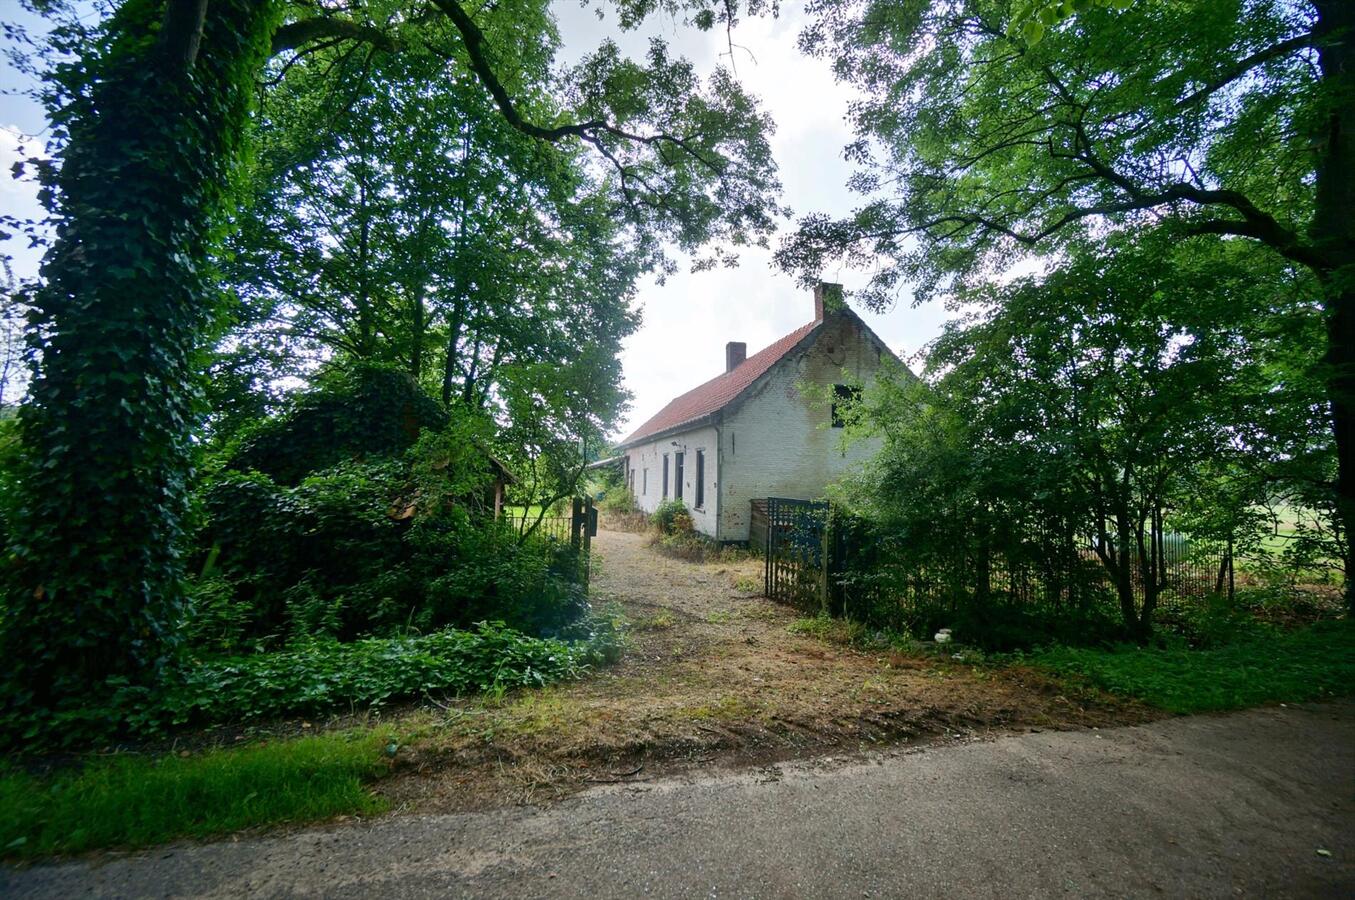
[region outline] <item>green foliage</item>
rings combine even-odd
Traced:
[[[386,741],[377,735],[337,733],[190,755],[154,757],[122,756],[94,761],[44,778],[18,771],[0,772],[0,855],[12,859],[36,858],[57,854],[76,854],[96,849],[141,847],[180,838],[204,838],[245,828],[315,820],[342,814],[375,814],[385,806],[363,786],[390,770],[381,752]]]
[[[507,524],[469,515],[459,507],[400,518],[391,514],[431,498],[424,494],[411,501],[406,467],[396,460],[380,463],[351,463],[308,477],[294,488],[279,487],[260,474],[226,475],[211,482],[205,494],[208,523],[202,544],[215,552],[214,569],[233,586],[237,605],[246,609],[248,642],[276,643],[279,639],[323,635],[349,640],[363,634],[388,634],[409,627],[426,630],[496,618],[533,633],[555,633],[587,609],[583,588],[576,583],[574,552],[567,546],[535,535],[523,539]]]
[[[1170,712],[1185,713],[1233,709],[1273,702],[1297,702],[1349,695],[1355,682],[1355,628],[1349,620],[1320,623],[1298,631],[1249,635],[1209,649],[1119,647],[1110,651],[1056,647],[1030,654],[1026,659],[1058,673],[1082,679],[1098,687],[1137,698]]]
[[[780,251],[778,261],[809,279],[841,259],[874,273],[859,298],[872,308],[889,308],[903,292],[921,299],[993,289],[1038,255],[1047,268],[1060,268],[1091,244],[1106,258],[1124,255],[1126,245],[1162,229],[1184,246],[1199,242],[1207,256],[1226,234],[1225,255],[1253,255],[1245,269],[1253,299],[1267,290],[1282,298],[1301,280],[1317,303],[1291,340],[1291,347],[1311,349],[1310,358],[1274,377],[1276,400],[1255,406],[1234,437],[1239,445],[1268,442],[1276,418],[1288,418],[1282,436],[1306,435],[1290,467],[1262,447],[1267,479],[1281,506],[1294,496],[1340,528],[1318,527],[1292,542],[1297,565],[1324,557],[1355,573],[1355,558],[1338,533],[1355,533],[1355,479],[1335,474],[1355,470],[1355,226],[1348,212],[1355,188],[1355,51],[1340,35],[1355,28],[1354,6],[1342,1],[1181,3],[1108,0],[919,0],[894,5],[817,0],[801,46],[832,61],[837,76],[863,92],[852,113],[857,137],[847,155],[860,166],[850,186],[869,197],[849,218],[809,215]],[[1194,282],[1220,322],[1285,330],[1286,310],[1248,302],[1230,315],[1205,280]],[[1305,394],[1314,382],[1326,390],[1326,410],[1290,396],[1292,384]],[[1152,302],[1155,278],[1136,287],[1144,304]],[[1175,301],[1185,313],[1197,296],[1184,290]],[[1314,437],[1313,422],[1326,432],[1325,448]],[[1237,492],[1228,485],[1198,503]],[[1225,515],[1236,517],[1248,505],[1232,503]],[[1211,516],[1195,509],[1197,524]],[[1355,579],[1347,601],[1355,605]]]
[[[502,691],[534,687],[579,676],[604,651],[587,642],[576,644],[554,639],[528,637],[499,623],[480,623],[473,631],[447,630],[418,637],[364,639],[347,643],[316,639],[287,650],[236,657],[207,659],[187,666],[179,677],[152,698],[137,716],[146,731],[163,726],[247,720],[319,713],[339,709],[376,707],[396,699]]]
[[[691,534],[694,530],[694,524],[684,502],[679,499],[663,500],[651,515],[651,521],[654,527],[663,535],[680,535]]]
[[[186,594],[181,583],[186,517],[203,410],[199,402],[205,351],[228,305],[215,286],[217,261],[238,289],[233,311],[256,331],[263,351],[239,359],[228,353],[214,366],[214,422],[219,437],[272,410],[283,377],[311,372],[322,357],[405,365],[418,382],[425,353],[438,342],[422,292],[439,290],[446,404],[491,411],[551,500],[573,490],[583,442],[599,437],[625,400],[616,376],[618,339],[635,325],[627,304],[638,268],[670,266],[663,241],[672,238],[686,251],[722,239],[732,245],[763,242],[773,229],[778,184],[766,134],[771,124],[727,72],[704,82],[656,41],[642,64],[623,58],[611,42],[568,71],[552,65],[553,28],[545,2],[499,4],[477,12],[477,25],[394,0],[318,12],[305,4],[224,0],[207,4],[200,30],[189,7],[160,0],[101,5],[93,13],[64,3],[34,5],[61,18],[50,43],[37,52],[49,104],[54,165],[42,160],[43,196],[58,234],[42,266],[45,281],[34,294],[32,401],[21,418],[26,464],[5,560],[4,717],[46,709],[52,723],[126,679],[150,684],[175,659]],[[352,459],[341,409],[297,410],[289,425],[308,442],[302,470],[288,460],[283,431],[251,433],[240,463],[300,495],[253,486],[255,501],[305,504],[324,529],[346,517],[334,494],[368,476],[336,469]],[[245,241],[223,260],[221,238],[245,220],[274,174],[295,167],[318,176],[303,187],[271,195],[286,229],[267,222],[246,236],[274,244],[253,258],[255,272],[274,264],[278,284],[241,276],[233,258],[261,248]],[[323,576],[277,587],[298,619],[331,627]],[[342,319],[362,341],[310,344],[310,357],[289,352],[315,334],[305,326]],[[256,123],[286,134],[255,167],[248,151]],[[448,165],[469,181],[481,166],[492,175],[460,190],[444,190]],[[597,176],[579,159],[580,146],[598,149],[611,175]],[[280,324],[296,308],[357,311]],[[356,212],[335,217],[340,226],[321,234],[309,212]],[[276,91],[285,99],[251,118],[253,98]],[[199,586],[194,595],[220,601],[220,589]],[[382,172],[402,175],[399,187],[380,183]],[[447,142],[463,138],[460,156],[447,154]],[[367,265],[383,238],[382,265]],[[405,422],[406,444],[423,421]],[[374,526],[372,510],[357,518],[360,527]]]
[[[11,538],[17,527],[15,520],[20,493],[19,477],[21,473],[20,456],[22,449],[17,418],[0,410],[0,539],[4,542],[6,557],[10,552]],[[7,567],[12,563],[7,559],[0,565]]]
[[[884,379],[866,398],[855,430],[883,438],[882,453],[840,487],[839,500],[867,520],[869,533],[856,543],[881,547],[855,567],[862,592],[910,595],[925,587],[937,611],[917,610],[917,623],[898,623],[922,635],[936,625],[983,629],[991,646],[1019,645],[1042,620],[1053,628],[1049,636],[1070,639],[1055,613],[988,610],[1003,601],[1002,572],[1023,572],[1050,595],[1047,600],[1089,629],[1088,641],[1106,640],[1110,633],[1083,613],[1106,602],[1102,585],[1109,587],[1129,635],[1146,638],[1169,579],[1152,574],[1152,530],[1155,520],[1200,542],[1232,540],[1243,551],[1255,546],[1263,520],[1252,512],[1273,497],[1287,478],[1319,482],[1332,464],[1321,384],[1309,374],[1316,367],[1321,320],[1309,280],[1236,241],[1178,243],[1169,231],[1112,236],[1095,245],[1071,245],[1060,269],[1044,275],[971,290],[962,295],[976,313],[950,324],[930,349],[924,383],[905,375]]]
[[[812,637],[832,643],[855,647],[876,647],[879,643],[866,625],[862,622],[844,619],[826,615],[819,615],[812,617],[804,617],[796,619],[786,628],[790,634]]]
[[[425,430],[439,431],[448,425],[449,415],[403,371],[378,364],[358,363],[329,369],[310,389],[298,394],[282,414],[262,419],[240,436],[237,446],[227,454],[227,468],[260,472],[282,485],[295,485],[309,473],[325,470],[347,460],[375,456],[394,456],[413,446]]]
[[[1066,242],[1115,229],[1152,227],[1165,215],[1260,239],[1287,256],[1304,240],[1316,204],[1314,177],[1329,146],[1315,152],[1314,138],[1326,128],[1326,111],[1345,101],[1342,84],[1312,63],[1308,48],[1324,14],[1327,28],[1340,27],[1339,3],[1140,2],[1120,11],[1113,2],[1083,3],[1074,21],[1048,29],[1033,47],[1021,33],[1032,19],[1052,27],[1064,13],[1058,0],[1020,0],[1016,2],[915,0],[886,11],[877,5],[821,0],[810,7],[816,20],[800,39],[806,51],[832,59],[837,75],[864,95],[852,114],[858,139],[848,156],[863,167],[851,186],[873,197],[846,221],[811,215],[782,251],[781,261],[808,274],[823,270],[833,257],[870,258],[880,263],[862,297],[872,305],[889,306],[906,283],[924,297],[948,288],[952,275],[974,287],[1030,251],[1053,254]]]
[[[203,572],[194,583],[190,635],[220,650],[237,650],[318,636],[348,639],[370,634],[389,635],[411,627],[424,631],[497,619],[533,633],[556,633],[587,609],[571,549],[537,536],[522,537],[492,518],[491,498],[486,495],[495,465],[487,451],[494,424],[459,405],[446,414],[406,374],[381,366],[359,365],[349,372],[332,371],[315,391],[303,393],[278,417],[257,424],[227,451],[228,468],[208,479],[201,492],[203,521],[197,541]]]

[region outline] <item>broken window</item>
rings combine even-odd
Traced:
[[[843,384],[834,384],[834,397],[831,410],[831,423],[833,428],[841,428],[846,426],[846,413],[860,398],[862,389],[858,386]]]

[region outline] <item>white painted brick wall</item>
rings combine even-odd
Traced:
[[[740,405],[726,412],[722,428],[721,540],[747,541],[752,500],[775,496],[814,500],[823,496],[827,486],[854,465],[878,453],[879,441],[857,442],[844,452],[841,446],[842,430],[830,428],[830,406],[802,396],[798,386],[806,383],[827,386],[845,382],[844,370],[869,385],[881,364],[882,352],[850,316],[831,317],[811,347],[801,353],[788,355],[768,374],[769,378]]]
[[[716,428],[707,426],[628,449],[629,465],[635,471],[634,490],[637,503],[645,512],[653,512],[662,500],[662,456],[667,453],[669,461],[669,499],[676,497],[675,453],[684,452],[683,500],[691,514],[697,530],[712,537],[717,537],[718,447]],[[705,451],[705,491],[704,506],[699,509],[695,507],[696,489],[696,450]],[[647,490],[644,471],[648,469]]]

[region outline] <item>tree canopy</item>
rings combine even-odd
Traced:
[[[836,74],[862,92],[851,116],[858,138],[846,151],[861,167],[852,184],[866,199],[848,218],[808,215],[778,252],[779,262],[810,280],[833,259],[875,267],[858,299],[875,308],[887,308],[906,290],[920,300],[989,283],[1031,256],[1043,255],[1057,266],[1069,246],[1170,223],[1179,239],[1226,237],[1252,242],[1301,269],[1320,286],[1325,352],[1320,362],[1338,465],[1335,497],[1347,532],[1355,523],[1355,221],[1347,213],[1355,204],[1355,66],[1350,35],[1355,32],[1355,6],[1333,0],[1083,4],[1067,17],[1049,4],[978,0],[889,3],[822,1],[810,5],[816,20],[801,36],[805,51],[833,58]],[[1024,26],[1038,18],[1038,35]]]

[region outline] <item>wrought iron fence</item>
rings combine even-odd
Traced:
[[[591,498],[573,498],[570,516],[542,516],[527,514],[509,514],[501,517],[501,521],[522,539],[537,538],[562,548],[566,547],[573,551],[577,566],[578,578],[585,587],[589,581],[591,557],[591,539],[597,535],[598,525],[598,512]]]

